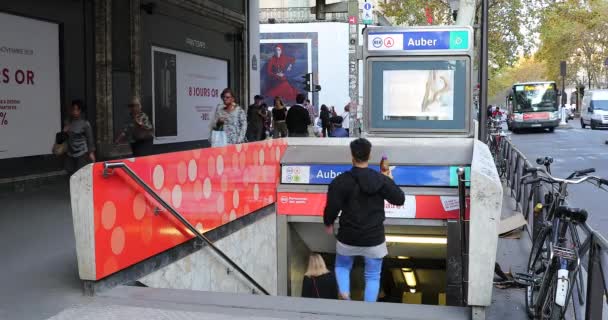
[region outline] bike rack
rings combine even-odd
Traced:
[[[580,248],[580,255],[581,267],[586,270],[588,276],[584,279],[583,272],[579,272],[579,278],[577,282],[577,286],[573,291],[571,299],[576,318],[590,320],[602,319],[604,306],[606,302],[605,298],[608,294],[608,240],[586,223],[581,228],[586,237]],[[503,145],[502,153],[507,162],[506,178],[507,184],[511,189],[511,194],[515,199],[518,207],[527,219],[528,223],[526,227],[532,241],[536,240],[537,234],[534,230],[540,219],[530,218],[530,202],[527,196],[533,186],[523,185],[520,180],[524,169],[533,167],[523,153],[514,146],[510,139],[506,138],[501,141]],[[547,192],[544,188],[540,185],[542,195]],[[586,290],[582,280],[586,280],[587,286]],[[587,262],[585,267],[585,258]]]

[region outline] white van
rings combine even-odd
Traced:
[[[588,125],[593,129],[604,127],[608,127],[608,89],[604,90],[593,90],[586,92],[582,101],[581,112],[581,127],[584,128]]]

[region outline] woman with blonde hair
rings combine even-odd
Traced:
[[[272,109],[273,129],[273,138],[284,138],[288,136],[288,131],[286,123],[287,113],[287,109],[284,104],[280,96],[276,96],[274,100],[274,108]]]
[[[337,299],[338,295],[337,284],[335,276],[327,268],[322,256],[316,253],[312,253],[309,258],[308,268],[304,276],[302,291],[302,297],[332,299]]]

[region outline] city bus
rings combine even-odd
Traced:
[[[560,121],[558,97],[559,93],[556,87],[556,83],[552,81],[546,82],[535,82],[517,83],[513,85],[507,99],[507,107],[508,111],[507,124],[509,130],[516,132],[521,129],[536,128],[548,129],[551,133],[559,125]]]

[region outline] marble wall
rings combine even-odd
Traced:
[[[203,291],[241,293],[251,293],[253,288],[247,281],[234,271],[229,269],[227,264],[209,248],[206,247],[164,268],[158,270],[138,280],[149,287],[158,288],[198,290]],[[216,246],[221,250],[271,294],[276,295],[277,291],[276,218],[276,214],[271,214],[256,222],[216,242]]]
[[[492,156],[486,144],[475,139],[471,169],[470,205],[469,242],[469,266],[468,275],[469,279],[467,303],[472,306],[489,306],[492,301],[492,296],[494,269],[498,240],[498,227],[500,220],[503,195],[502,185]]]

